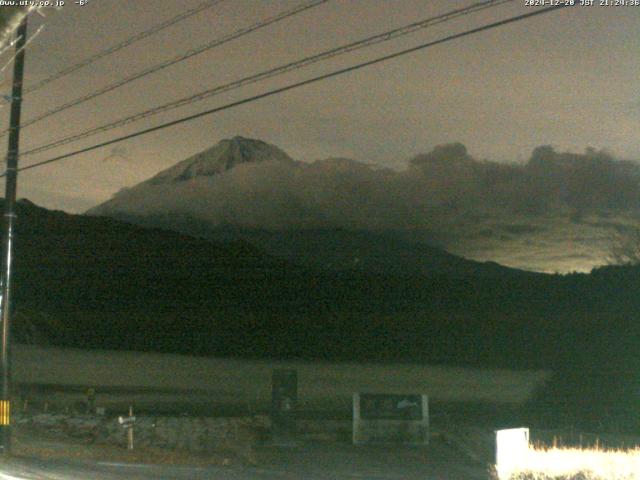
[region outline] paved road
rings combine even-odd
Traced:
[[[287,448],[265,448],[260,451],[261,467],[186,467],[104,463],[82,463],[49,462],[24,459],[14,459],[0,466],[0,480],[125,480],[173,479],[178,480],[284,480],[302,479],[307,480],[463,480],[487,480],[486,466],[471,463],[461,455],[444,445],[433,445],[428,448],[370,447],[355,447],[347,445],[317,443]]]

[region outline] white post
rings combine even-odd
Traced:
[[[518,466],[523,464],[523,460],[526,458],[529,447],[529,428],[516,428],[514,429],[506,429],[496,431],[496,468],[499,480],[505,480],[509,479]]]
[[[360,443],[359,426],[360,428],[360,397],[359,393],[353,393],[353,416],[352,435],[352,439],[353,445],[359,445]]]
[[[131,450],[130,451],[134,449],[134,440],[133,423],[131,423],[128,428],[127,430],[128,450]],[[129,408],[129,418],[133,418],[133,408],[131,405]]]

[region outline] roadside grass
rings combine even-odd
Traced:
[[[36,434],[19,431],[14,434],[12,445],[12,454],[18,457],[35,458],[43,460],[78,461],[80,462],[93,461],[153,464],[202,466],[254,465],[256,461],[251,452],[247,455],[238,454],[238,449],[221,449],[220,451],[203,453],[147,447],[137,448],[133,451],[128,451],[124,447],[103,443],[96,443],[55,435]]]
[[[576,448],[532,446],[519,458],[510,472],[499,475],[495,474],[493,478],[501,480],[640,480],[640,447],[628,450],[621,450],[605,449],[598,446],[586,449]]]

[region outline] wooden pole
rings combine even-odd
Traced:
[[[11,296],[12,262],[17,184],[21,108],[22,102],[22,89],[24,72],[25,50],[27,31],[27,16],[25,15],[17,30],[16,54],[14,64],[7,160],[6,161],[6,174],[4,212],[4,240],[2,254],[2,261],[0,293],[0,318],[2,323],[1,327],[0,350],[1,379],[0,400],[0,455],[10,455],[11,433],[11,400],[10,331],[12,311]]]

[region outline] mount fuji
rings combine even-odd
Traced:
[[[88,215],[109,217],[143,226],[171,230],[197,237],[226,242],[241,240],[269,254],[303,266],[332,270],[353,270],[384,274],[461,276],[505,273],[511,270],[491,262],[479,263],[450,254],[440,248],[412,238],[407,232],[406,223],[407,209],[383,205],[387,192],[379,191],[385,184],[395,188],[396,172],[341,157],[307,163],[296,161],[279,148],[266,142],[237,136],[220,142],[211,148],[180,162],[132,188],[121,191],[110,200],[88,211]]]

